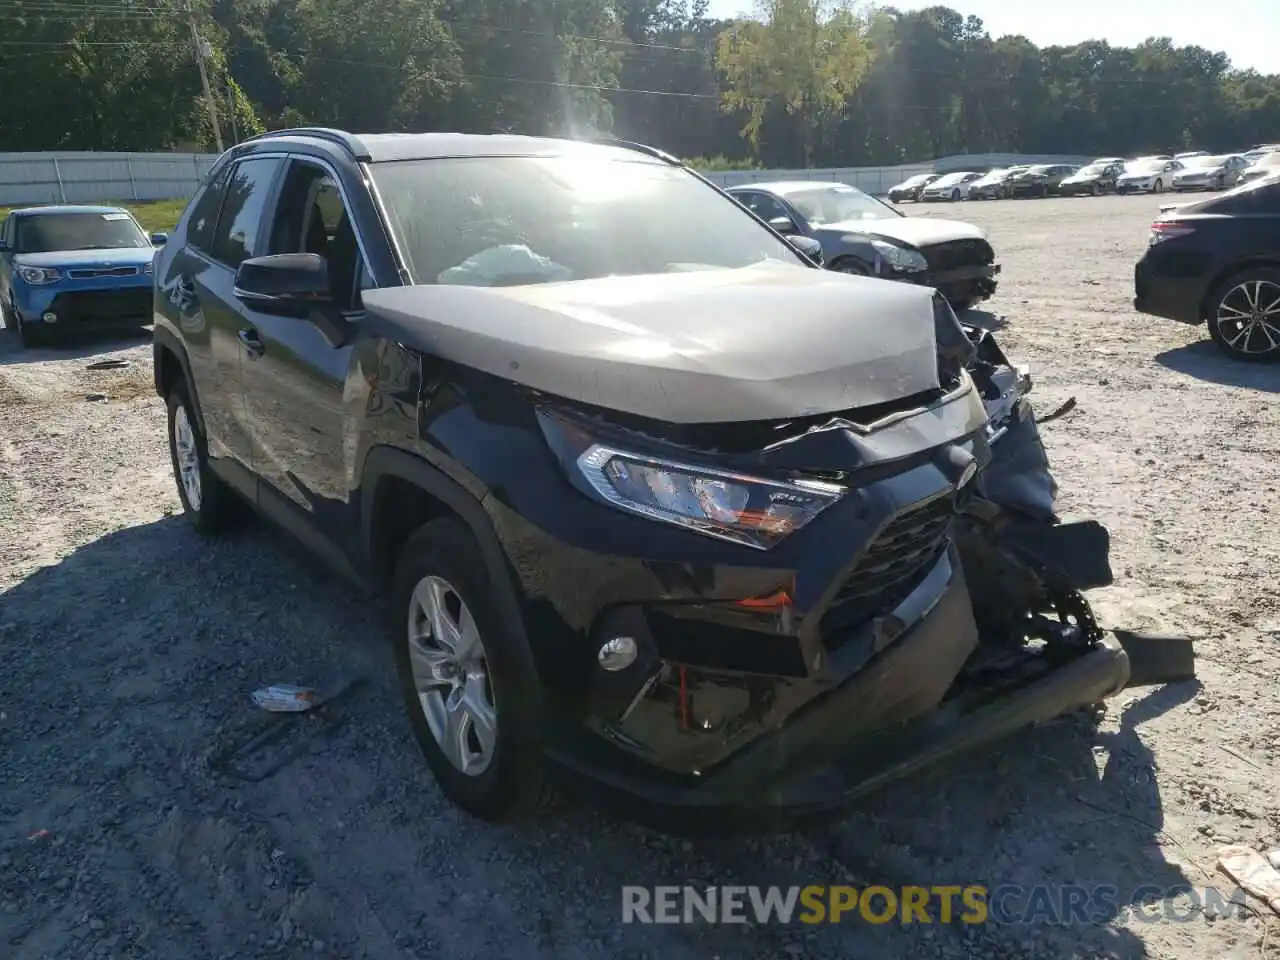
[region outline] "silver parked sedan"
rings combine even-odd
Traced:
[[[907,217],[897,209],[846,184],[818,181],[752,183],[730,188],[726,191],[782,235],[815,238],[822,246],[824,263],[832,270],[921,284],[938,289],[958,312],[994,294],[1000,269],[986,236],[977,226],[949,219],[929,217]]]
[[[1248,166],[1248,162],[1242,155],[1207,155],[1183,160],[1184,168],[1173,175],[1172,187],[1174,191],[1220,189],[1235,185],[1239,180],[1242,173]]]

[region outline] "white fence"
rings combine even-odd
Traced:
[[[0,206],[48,203],[81,203],[172,199],[190,196],[216,159],[216,154],[71,152],[0,153]],[[1091,158],[1076,156],[998,154],[952,156],[928,162],[893,166],[782,170],[708,171],[705,176],[722,186],[786,179],[827,180],[851,184],[869,193],[882,194],[905,178],[921,173],[981,170],[1018,163],[1084,163]]]

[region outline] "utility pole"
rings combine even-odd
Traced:
[[[226,92],[228,101],[228,115],[231,128],[233,146],[240,142],[236,112],[236,100],[235,91],[230,77],[228,76],[224,82]]]
[[[213,130],[216,149],[220,155],[224,150],[224,146],[218,116],[216,101],[210,85],[205,63],[211,52],[210,44],[199,35],[194,13],[190,0],[186,0],[185,5],[194,47],[196,61],[198,68]]]

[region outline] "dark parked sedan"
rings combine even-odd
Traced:
[[[1043,197],[1058,193],[1062,181],[1073,174],[1077,168],[1070,165],[1058,164],[1042,164],[1032,166],[1011,178],[1008,183],[1008,194],[1013,197]]]
[[[994,262],[994,253],[983,232],[976,226],[947,218],[911,217],[849,185],[818,181],[755,183],[726,191],[785,236],[810,238],[821,243],[824,264],[838,272],[874,276],[932,286],[943,293],[955,310],[962,310],[994,294],[1001,265]]]
[[[1135,267],[1135,308],[1140,311],[1191,324],[1206,323],[1211,337],[1228,356],[1249,361],[1280,361],[1280,178],[1246,184],[1226,193],[1188,205],[1165,209],[1152,225],[1148,250]]]
[[[1068,196],[1087,194],[1095,196],[1116,190],[1117,178],[1126,170],[1123,160],[1122,161],[1096,162],[1088,165],[1060,181],[1058,191],[1061,195]]]

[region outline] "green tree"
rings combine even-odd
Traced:
[[[814,147],[826,123],[836,116],[856,89],[870,65],[873,50],[867,40],[865,20],[846,2],[835,0],[758,0],[758,20],[737,21],[719,37],[716,63],[726,82],[721,98],[725,109],[746,114],[742,135],[757,147],[770,105],[780,105],[794,125],[800,144],[800,158],[806,166],[812,162]]]

